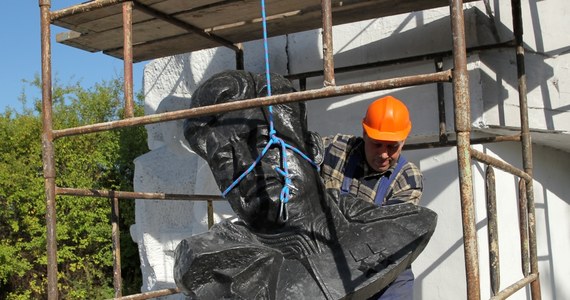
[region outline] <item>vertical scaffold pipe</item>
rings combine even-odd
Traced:
[[[132,31],[132,19],[133,1],[128,1],[123,3],[122,9],[123,19],[123,52],[124,74],[124,83],[125,113],[124,111],[125,118],[132,118],[134,115],[134,107],[133,84],[133,54]]]
[[[478,254],[476,230],[473,191],[470,149],[470,129],[471,131],[470,110],[469,81],[467,66],[466,45],[464,23],[463,0],[453,0],[450,2],[451,20],[451,25],[453,44],[453,56],[454,66],[452,83],[454,96],[455,129],[457,136],[457,154],[463,228],[463,233],[465,264],[467,279],[467,299],[472,300],[480,300],[480,284],[478,260]]]
[[[57,280],[58,275],[57,262],[56,219],[55,190],[55,166],[52,111],[52,93],[51,58],[51,33],[50,29],[51,19],[50,13],[51,8],[51,4],[50,0],[39,0],[40,13],[41,17],[41,39],[42,93],[42,151],[44,182],[46,198],[46,225],[47,233],[46,237],[47,251],[47,255],[48,299],[53,300],[58,299]]]
[[[529,126],[528,113],[526,76],[525,65],[525,55],[523,37],[523,26],[521,4],[521,0],[512,0],[511,3],[513,19],[513,29],[516,45],[516,54],[518,83],[519,101],[520,109],[521,137],[523,164],[524,171],[532,177],[533,175],[532,144]],[[533,300],[541,300],[541,295],[540,278],[538,275],[538,259],[536,239],[536,228],[535,207],[533,185],[533,181],[530,180],[526,182],[526,189],[528,213],[528,219],[530,268],[531,273],[537,274],[537,279],[531,283],[531,295]]]
[[[331,0],[321,0],[321,4],[322,8],[321,10],[322,16],[322,27],[323,33],[322,37],[323,55],[324,81],[324,86],[335,86],[334,66],[333,49],[332,24],[332,7]]]
[[[122,296],[122,286],[121,263],[121,258],[120,235],[120,222],[119,199],[115,195],[115,191],[110,191],[109,197],[111,205],[111,213],[112,235],[113,269],[114,271],[113,282],[115,294],[114,295],[116,299]]]
[[[447,143],[448,141],[446,121],[445,101],[444,88],[444,82],[438,82],[437,85],[438,104],[439,126],[439,143]],[[437,72],[443,71],[443,58],[438,56],[435,60],[435,67]]]

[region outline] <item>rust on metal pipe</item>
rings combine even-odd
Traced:
[[[480,300],[480,284],[478,254],[472,177],[470,147],[470,132],[471,128],[470,113],[469,81],[467,69],[466,46],[464,24],[463,1],[459,0],[451,0],[450,7],[454,67],[453,72],[453,82],[452,80],[454,98],[455,130],[457,133],[457,154],[459,174],[461,205],[463,228],[463,234],[467,291],[467,299],[472,300]]]
[[[530,267],[529,258],[529,245],[528,222],[528,203],[526,195],[526,182],[519,178],[518,190],[519,194],[518,209],[519,207],[519,226],[521,249],[521,261],[522,273],[524,276],[528,276]]]
[[[532,180],[530,175],[519,169],[505,162],[495,158],[485,153],[479,151],[475,149],[471,149],[471,153],[472,157],[481,162],[489,164],[502,170],[506,172],[510,173],[526,180]]]
[[[464,27],[463,0],[451,0],[451,13],[453,44],[453,59],[454,63],[453,76],[453,90],[455,105],[455,123],[456,131],[463,132],[469,132],[471,129],[470,112],[469,80],[467,66],[466,47]]]
[[[180,194],[156,193],[130,192],[88,189],[68,188],[57,187],[56,191],[58,195],[73,196],[83,196],[104,198],[108,198],[111,194],[120,199],[154,200],[176,200],[199,201],[226,201],[222,196],[193,194],[194,195]]]
[[[471,170],[471,161],[469,155],[470,146],[469,141],[469,132],[458,132],[457,145],[460,186],[461,206],[463,230],[464,249],[467,286],[467,295],[469,300],[480,300],[480,295],[478,255],[475,219],[475,209],[473,201],[472,175]]]
[[[239,51],[239,48],[230,41],[224,39],[211,33],[206,32],[204,29],[195,26],[180,20],[173,16],[169,15],[150,7],[143,4],[139,2],[134,2],[136,10],[140,10],[146,14],[153,16],[171,24],[193,33],[197,34],[209,40],[213,41],[234,51]]]
[[[65,136],[69,136],[103,131],[127,127],[157,123],[167,121],[211,115],[225,112],[257,107],[301,101],[307,101],[330,97],[362,93],[425,84],[439,82],[447,82],[451,80],[451,71],[447,70],[442,72],[409,76],[359,83],[330,87],[325,87],[321,89],[282,94],[239,101],[213,105],[157,114],[95,124],[53,131],[55,139]]]
[[[445,97],[444,90],[444,86],[442,82],[438,82],[437,85],[438,104],[439,126],[439,141],[442,143],[446,143],[448,140],[446,125]],[[443,61],[442,57],[435,58],[435,67],[437,72],[443,71]]]
[[[122,286],[121,263],[120,236],[119,219],[119,202],[118,198],[114,195],[113,191],[109,194],[109,198],[111,201],[111,212],[112,234],[112,241],[113,263],[114,276],[113,277],[113,282],[115,294],[115,298],[122,297]]]
[[[492,300],[500,300],[505,299],[513,294],[530,283],[535,282],[538,280],[538,274],[531,274],[527,276],[508,287],[503,290],[496,295],[490,298]]]
[[[333,39],[332,26],[333,28],[332,19],[332,15],[331,0],[321,0],[322,29],[323,64],[324,79],[323,86],[332,86],[336,85],[335,81],[334,68],[334,62]]]
[[[515,37],[515,43],[517,67],[518,89],[519,97],[521,128],[523,139],[523,153],[530,158],[532,157],[532,153],[530,152],[531,142],[528,115],[527,90],[526,81],[525,60],[524,62],[525,54],[524,45],[522,36],[523,32],[523,28],[520,7],[520,0],[512,0],[513,20],[513,29]],[[526,162],[527,168],[532,169],[532,159]],[[527,173],[532,174],[531,172],[525,170]]]
[[[498,221],[496,197],[496,183],[494,170],[492,166],[488,165],[487,164],[485,177],[486,179],[486,188],[487,216],[488,228],[489,258],[490,274],[492,294],[496,295],[500,288],[500,265],[499,248],[498,225]]]
[[[51,16],[50,21],[58,20],[58,19],[81,13],[90,11],[110,6],[124,2],[126,0],[99,0],[95,1],[91,1],[76,5],[63,9],[51,12]]]
[[[532,180],[529,184],[527,181],[526,187],[528,208],[528,217],[529,239],[530,270],[532,274],[537,274],[536,280],[531,283],[531,295],[533,300],[540,300],[541,296],[540,277],[538,276],[539,272],[538,265],[537,242],[536,235],[536,223],[535,206],[533,190],[533,185]]]
[[[182,292],[177,288],[173,288],[169,289],[165,289],[161,290],[153,291],[125,296],[117,298],[114,298],[114,300],[137,300],[150,299],[165,296],[177,294]]]
[[[213,201],[209,200],[208,199],[207,203],[208,225],[208,228],[211,228],[214,224],[214,214]]]
[[[39,0],[41,29],[41,52],[42,96],[42,153],[43,167],[44,185],[46,197],[46,233],[47,267],[47,295],[49,300],[53,300],[58,299],[58,283],[56,220],[55,167],[55,157],[53,127],[52,104],[52,96],[51,41],[50,18],[51,0]]]
[[[222,196],[193,194],[194,195],[182,194],[152,193],[132,192],[110,190],[81,189],[56,187],[56,192],[58,195],[69,196],[81,196],[92,197],[120,199],[152,200],[164,200],[197,201],[207,201],[208,205],[208,227],[210,228],[214,223],[213,207],[212,202],[215,201],[226,201]]]
[[[124,75],[124,94],[125,102],[124,104],[125,110],[124,114],[126,118],[132,118],[134,115],[133,84],[133,56],[132,33],[132,19],[133,1],[128,1],[123,3],[122,7],[123,19],[123,53]]]
[[[515,39],[519,98],[521,125],[521,133],[522,139],[521,141],[523,153],[523,168],[527,174],[531,177],[533,176],[532,149],[532,144],[529,126],[528,114],[527,93],[526,75],[524,58],[525,54],[523,36],[523,24],[521,4],[521,0],[512,0],[511,2],[513,21],[513,32]],[[526,185],[526,190],[528,206],[529,253],[531,262],[530,263],[531,273],[538,274],[538,257],[536,241],[536,231],[535,208],[533,185],[533,180],[527,180]],[[537,276],[536,280],[531,283],[531,295],[533,300],[537,300],[541,299],[540,278]]]

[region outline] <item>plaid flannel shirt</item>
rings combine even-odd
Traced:
[[[364,142],[362,138],[349,135],[338,134],[334,136],[324,137],[323,141],[325,149],[325,157],[321,169],[321,174],[327,188],[341,189],[345,175],[344,172],[350,156],[354,151],[360,151],[361,157],[365,158],[364,151]],[[421,172],[417,166],[410,162],[406,162],[388,189],[386,196],[382,203],[405,202],[410,202],[417,205],[421,198],[423,187],[423,178]],[[350,194],[358,197],[370,202],[374,203],[376,193],[381,177],[385,176],[389,177],[394,170],[395,166],[382,173],[377,172],[368,166],[365,159],[362,159],[356,167],[355,172],[350,187]]]

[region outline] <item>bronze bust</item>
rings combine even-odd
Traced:
[[[348,195],[341,195],[338,191],[325,189],[316,167],[322,159],[322,146],[319,136],[307,129],[305,105],[303,101],[273,106],[271,112],[268,107],[247,109],[185,120],[185,137],[194,151],[208,162],[218,185],[238,217],[234,220],[226,220],[213,226],[208,232],[187,238],[180,243],[175,252],[174,276],[177,286],[194,299],[321,299],[368,298],[387,285],[416,258],[426,245],[435,228],[437,217],[431,210],[410,204],[402,204],[380,207]],[[201,85],[192,96],[191,107],[197,107],[266,96],[267,86],[264,76],[242,71],[226,71],[213,76]],[[271,74],[271,94],[294,92],[294,88],[288,80],[276,74]]]

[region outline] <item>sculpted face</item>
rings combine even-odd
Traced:
[[[191,147],[209,163],[218,185],[223,192],[228,187],[256,161],[269,141],[269,115],[267,107],[235,111],[209,117],[187,120],[185,125],[186,137]],[[283,168],[282,146],[274,144],[254,167],[226,196],[238,216],[252,226],[269,229],[283,224],[279,218],[280,194],[285,182],[284,177],[275,170]],[[291,182],[288,217],[293,221],[318,208],[303,199],[316,191],[318,176],[315,168],[307,161],[291,150],[286,150],[288,167]],[[273,106],[273,121],[277,135],[290,145],[308,154],[313,150],[306,144],[312,137],[306,129],[304,105],[298,104]]]

